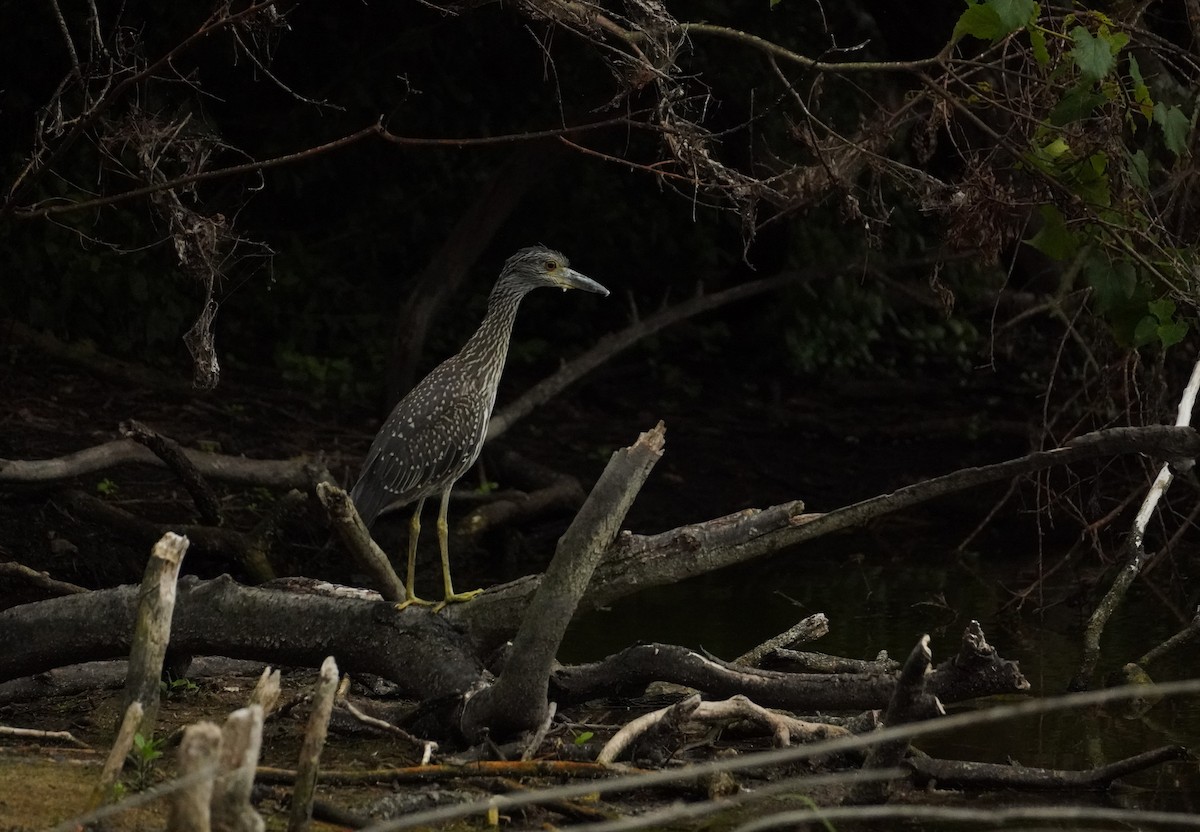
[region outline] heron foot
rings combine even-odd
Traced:
[[[407,600],[396,604],[395,609],[399,611],[413,605],[420,606],[438,606],[439,609],[441,605],[436,605],[435,602],[419,598],[410,594]]]
[[[444,608],[451,603],[462,603],[470,600],[481,594],[485,590],[479,589],[458,593],[453,593],[446,596],[443,601],[434,606],[434,612],[437,612]]]

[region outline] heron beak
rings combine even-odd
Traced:
[[[610,291],[597,282],[568,267],[558,275],[559,284],[564,291],[571,288],[579,289],[604,296],[608,296]]]

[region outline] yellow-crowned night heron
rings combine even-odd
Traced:
[[[539,287],[575,288],[608,296],[606,288],[570,268],[564,255],[540,246],[522,249],[508,259],[490,295],[483,323],[458,354],[442,362],[398,403],[373,442],[351,496],[368,529],[384,510],[416,502],[410,525],[405,604],[426,603],[414,595],[416,545],[420,528],[420,514],[426,497],[439,493],[441,497],[437,526],[445,595],[443,604],[471,599],[482,590],[455,594],[449,571],[446,512],[452,485],[472,466],[483,446],[519,303],[528,292]]]

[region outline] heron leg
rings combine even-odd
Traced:
[[[442,565],[445,596],[443,601],[434,607],[436,611],[451,603],[467,601],[480,594],[483,590],[474,590],[462,593],[455,593],[452,584],[449,565],[447,513],[451,488],[447,487],[442,495],[437,523],[437,528]]]
[[[424,497],[417,501],[410,523],[408,549],[407,573],[405,586],[407,599],[396,606],[397,610],[412,605],[431,605],[433,602],[418,598],[415,594],[415,573],[417,546],[421,524],[420,523],[420,515],[423,507]]]

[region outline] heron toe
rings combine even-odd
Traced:
[[[483,593],[483,588],[469,591],[457,593],[452,593],[446,596],[443,601],[436,605],[434,611],[439,611],[451,603],[462,603],[470,600]]]
[[[395,609],[399,611],[413,605],[420,606],[440,606],[429,600],[419,598],[411,594],[406,601],[395,604]]]

